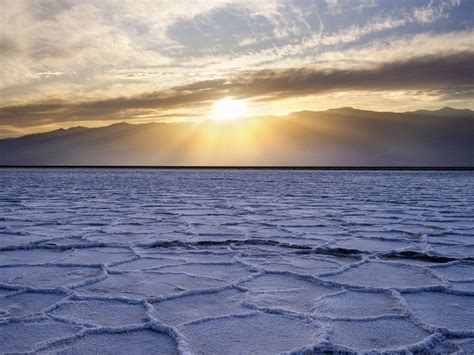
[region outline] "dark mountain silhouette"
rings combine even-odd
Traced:
[[[350,107],[319,112],[305,111],[293,113],[284,117],[258,117],[223,122],[209,121],[198,123],[164,123],[130,124],[122,123],[100,128],[88,128],[80,127],[0,140],[0,165],[222,165],[349,166],[474,166],[474,111],[445,108],[435,111],[424,110],[401,113],[362,111]]]

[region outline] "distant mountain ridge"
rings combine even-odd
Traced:
[[[401,113],[365,111],[347,107],[318,112],[312,111],[295,112],[283,117],[258,117],[224,122],[208,121],[197,123],[160,123],[132,124],[122,123],[96,128],[77,127],[0,140],[0,165],[190,165],[335,166],[474,166],[474,111],[445,108],[434,111],[421,110]]]
[[[444,107],[442,108],[434,111],[426,110],[420,110],[409,112],[405,112],[407,113],[420,114],[426,115],[453,116],[459,117],[466,116],[472,116],[474,113],[474,111],[467,109],[456,109],[449,107]]]

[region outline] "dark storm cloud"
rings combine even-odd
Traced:
[[[52,123],[72,121],[132,119],[154,111],[158,116],[162,110],[176,108],[185,108],[203,105],[225,96],[258,100],[272,100],[337,91],[359,90],[364,91],[399,90],[437,90],[447,96],[460,92],[467,93],[474,85],[474,52],[464,52],[451,55],[420,57],[401,62],[390,62],[368,69],[348,69],[322,70],[302,68],[282,70],[249,71],[224,79],[200,81],[188,85],[176,87],[168,91],[151,93],[137,96],[73,103],[62,101],[51,101],[0,108],[0,124],[20,127],[24,127]]]
[[[234,92],[244,96],[265,96],[269,99],[284,98],[293,96],[310,95],[329,91],[360,90],[368,91],[381,90],[403,90],[424,89],[472,86],[474,82],[474,52],[470,52],[438,57],[422,57],[403,62],[394,62],[381,65],[372,69],[346,70],[333,70],[323,71],[303,69],[292,69],[281,71],[273,71],[269,70],[247,74],[240,78],[238,82],[231,84]]]

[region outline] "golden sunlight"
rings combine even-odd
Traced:
[[[237,100],[230,98],[225,98],[220,100],[216,102],[213,107],[213,118],[217,120],[222,120],[233,119],[237,118],[242,117],[246,110],[246,103],[241,100]]]

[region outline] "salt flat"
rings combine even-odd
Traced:
[[[474,341],[474,172],[399,172],[258,170],[4,169],[0,173],[0,353],[34,352],[67,354],[194,353],[319,353],[324,351],[358,353],[471,353]]]

